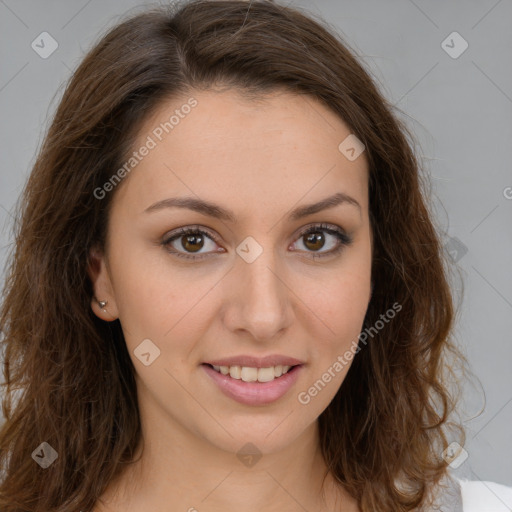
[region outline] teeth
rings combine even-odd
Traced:
[[[254,382],[258,381],[258,369],[256,368],[246,367],[242,367],[241,372],[241,379],[246,382]]]
[[[260,368],[233,366],[230,367],[226,366],[218,366],[214,365],[213,368],[218,372],[224,375],[230,375],[232,378],[246,382],[269,382],[283,375],[288,372],[291,366],[287,365],[279,365],[272,367]]]
[[[257,376],[257,380],[260,382],[269,382],[273,380],[277,377],[274,367],[271,367],[267,368],[261,368],[256,371],[258,372],[255,372]],[[251,370],[256,370],[255,368]]]
[[[241,379],[241,367],[239,366],[231,366],[229,369],[229,373],[231,377],[237,379]]]

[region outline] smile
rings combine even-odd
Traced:
[[[232,378],[246,382],[269,382],[280,377],[288,372],[292,366],[288,365],[280,365],[263,368],[259,368],[243,366],[222,366],[212,365],[213,369],[223,375],[228,375]]]
[[[292,366],[286,365],[280,365],[268,367],[221,366],[203,363],[201,366],[210,379],[215,383],[220,391],[228,397],[240,403],[251,406],[263,406],[277,401],[288,393],[296,382],[300,374],[304,369],[304,365],[300,364]]]

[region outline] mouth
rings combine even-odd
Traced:
[[[271,382],[284,376],[294,371],[298,367],[303,365],[280,365],[256,368],[257,367],[240,366],[236,365],[230,366],[212,365],[214,364],[205,363],[204,364],[220,374],[234,379],[249,383],[253,382],[264,383]]]
[[[279,365],[268,367],[251,367],[215,365],[207,362],[200,365],[211,380],[223,394],[239,403],[249,406],[265,406],[278,401],[291,391],[304,368],[304,364],[288,365]]]

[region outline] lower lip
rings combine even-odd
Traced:
[[[225,395],[242,404],[254,406],[269,404],[278,400],[294,385],[302,369],[302,365],[298,365],[294,367],[284,375],[269,382],[262,383],[258,382],[245,382],[241,380],[232,378],[228,375],[224,375],[216,371],[210,366],[206,364],[202,364],[203,369],[214,381]]]

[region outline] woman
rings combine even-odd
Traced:
[[[267,2],[234,1],[195,1],[134,16],[111,30],[83,60],[66,90],[24,192],[14,256],[8,277],[1,318],[6,367],[5,422],[0,433],[1,463],[0,507],[1,511],[278,510],[401,511],[428,510],[438,503],[446,510],[463,510],[460,484],[447,470],[465,442],[461,426],[449,421],[456,397],[449,389],[448,360],[463,361],[450,338],[454,312],[438,235],[433,227],[407,132],[351,52],[318,22],[296,10]]]

